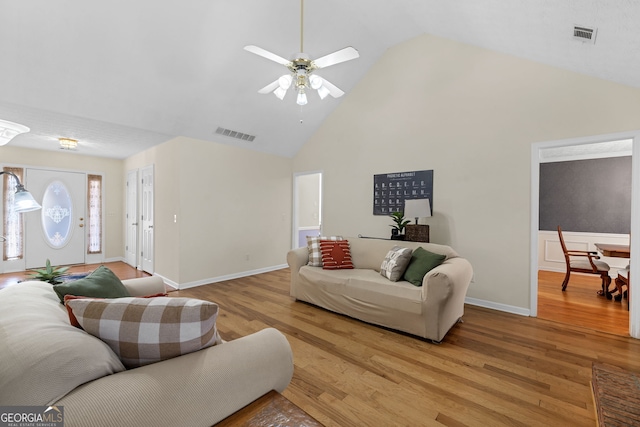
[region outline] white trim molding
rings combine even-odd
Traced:
[[[159,277],[169,286],[177,290],[182,290],[209,284],[230,280],[241,278],[288,268],[288,264],[278,265],[247,271],[221,276],[209,278],[191,282],[183,283],[178,283],[167,278],[159,274],[155,273],[153,274]]]

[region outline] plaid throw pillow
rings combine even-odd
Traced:
[[[334,241],[321,240],[320,245],[323,265],[322,268],[327,270],[340,269],[352,269],[354,268],[351,257],[349,244],[348,240]]]
[[[196,351],[222,342],[216,328],[216,320],[218,312],[218,305],[211,302],[186,298],[139,298],[128,297],[102,300],[88,299],[73,299],[66,301],[81,327],[87,332],[102,340],[116,353],[127,368],[134,368]]]
[[[309,253],[309,259],[308,266],[322,267],[323,265],[321,253],[320,248],[320,240],[338,241],[342,241],[344,237],[340,236],[307,236],[307,241]]]
[[[71,309],[71,308],[66,302],[70,300],[77,299],[105,299],[103,298],[96,298],[84,296],[78,296],[72,295],[66,294],[68,295],[64,295],[64,303],[68,313],[69,319],[71,325],[76,327],[82,329]],[[149,298],[162,297],[166,297],[169,295],[166,293],[159,293],[155,294],[146,296],[142,296],[139,298]]]

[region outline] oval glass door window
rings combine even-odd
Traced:
[[[73,213],[73,208],[71,196],[66,186],[61,181],[53,181],[48,186],[44,192],[41,215],[44,234],[49,245],[55,248],[60,248],[67,244],[71,237]]]

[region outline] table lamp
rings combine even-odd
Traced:
[[[415,223],[418,224],[419,218],[428,217],[432,217],[431,211],[430,202],[428,198],[423,199],[419,199],[405,200],[404,215],[408,218],[415,217]]]

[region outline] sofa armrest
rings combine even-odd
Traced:
[[[85,384],[77,388],[56,403],[64,406],[65,426],[123,426],[166,425],[211,426],[272,390],[284,391],[293,376],[293,361],[291,349],[285,335],[272,328],[267,328],[256,333],[193,353],[107,376]]]
[[[444,338],[447,332],[464,314],[464,306],[466,295],[473,273],[471,264],[464,258],[457,257],[448,259],[439,266],[430,271],[424,278],[422,289],[423,308],[426,332],[426,336],[434,341],[439,342]]]
[[[473,274],[473,270],[469,261],[464,258],[458,257],[445,260],[442,264],[427,273],[423,279],[422,294],[423,301],[429,298],[436,298],[441,299],[448,298],[453,294],[461,294],[464,301]]]
[[[143,296],[156,294],[166,292],[165,285],[161,277],[156,276],[148,276],[144,277],[122,280],[122,282],[132,296]]]
[[[291,270],[297,273],[301,267],[308,264],[309,258],[309,251],[307,247],[303,247],[289,251],[287,255],[287,262]]]

